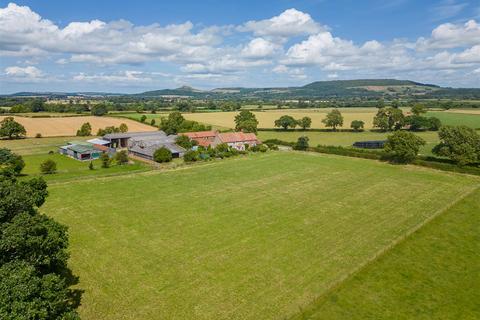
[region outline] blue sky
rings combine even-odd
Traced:
[[[391,0],[351,1],[315,0],[291,1],[284,0],[270,1],[87,1],[0,1],[0,93],[23,91],[89,91],[134,92],[187,85],[205,89],[234,86],[254,87],[300,85],[317,80],[368,78],[399,78],[456,87],[480,87],[480,1],[443,0],[439,1]]]

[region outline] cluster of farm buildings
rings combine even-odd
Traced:
[[[78,160],[91,160],[99,158],[102,153],[114,154],[117,149],[127,149],[129,154],[138,157],[153,161],[153,156],[155,151],[163,147],[169,149],[174,158],[182,157],[187,150],[175,143],[179,135],[168,135],[162,131],[156,131],[154,132],[131,132],[107,134],[101,138],[97,138],[85,141],[73,141],[59,148],[60,153],[71,157]],[[198,144],[193,148],[204,147],[215,147],[220,144],[225,144],[240,151],[245,150],[247,146],[252,147],[260,143],[255,134],[251,133],[236,132],[222,133],[215,131],[204,131],[200,132],[194,132],[180,133],[190,138]]]

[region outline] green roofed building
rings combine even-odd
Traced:
[[[71,141],[67,145],[59,147],[59,153],[66,155],[78,160],[89,160],[98,159],[103,152],[109,152],[109,148],[104,146],[94,144],[82,141]]]

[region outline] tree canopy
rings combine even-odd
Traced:
[[[27,181],[18,181],[6,171],[1,171],[0,176],[0,319],[79,319],[75,309],[78,305],[78,291],[69,289],[76,279],[68,269],[67,262],[69,256],[67,251],[68,243],[67,228],[46,215],[38,213],[38,209],[44,202],[48,194],[46,182],[42,179],[34,179]]]
[[[297,124],[297,122],[292,116],[288,115],[284,115],[282,116],[274,122],[275,127],[280,127],[286,130],[289,128],[295,128]]]
[[[26,134],[26,130],[23,125],[15,121],[13,117],[5,117],[0,123],[0,137],[6,137],[9,139],[16,139],[24,137]]]
[[[433,148],[433,153],[440,156],[444,156],[449,158],[455,162],[461,165],[473,164],[479,162],[480,162],[480,135],[473,129],[466,126],[459,126],[455,127],[451,126],[445,126],[440,128],[438,135],[441,142]]]
[[[411,162],[415,159],[418,154],[419,150],[421,146],[425,145],[425,141],[421,138],[417,136],[410,132],[404,131],[397,131],[388,137],[385,146],[385,151],[389,154],[391,162],[403,163],[407,163]]]
[[[404,116],[402,110],[395,108],[389,107],[387,108],[380,108],[374,118],[373,123],[374,127],[379,128],[384,131],[398,130],[403,127],[404,123]]]
[[[25,163],[20,155],[18,155],[5,148],[0,148],[0,170],[10,170],[15,174],[19,175],[25,165]]]
[[[250,111],[246,110],[241,110],[240,113],[235,116],[235,125],[236,123],[235,130],[238,131],[247,132],[251,132],[255,133],[257,132],[258,120],[257,120],[255,115]]]
[[[311,127],[312,119],[310,117],[306,116],[297,121],[298,125],[304,130]]]
[[[92,127],[90,123],[89,122],[83,123],[79,130],[78,129],[76,135],[79,136],[90,136],[92,133]]]
[[[343,117],[338,109],[334,109],[330,111],[322,121],[325,125],[326,127],[330,127],[335,131],[338,126],[343,126]]]

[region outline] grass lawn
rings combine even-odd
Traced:
[[[271,131],[259,131],[257,135],[261,140],[274,139],[274,138],[289,142],[296,142],[299,137],[304,135],[310,138],[309,143],[311,146],[315,146],[319,144],[325,145],[346,146],[352,146],[353,143],[357,141],[376,140],[384,140],[392,133],[372,132],[367,131],[355,133],[356,132],[299,132],[301,131],[293,132]],[[417,135],[421,137],[426,141],[426,145],[421,148],[420,153],[424,155],[432,155],[432,149],[439,141],[437,132],[418,132]]]
[[[100,160],[93,160],[94,170],[88,169],[89,161],[79,161],[63,155],[57,154],[38,154],[36,155],[29,155],[23,156],[26,165],[22,173],[29,178],[41,175],[45,180],[50,181],[66,180],[71,179],[85,177],[113,175],[127,173],[146,171],[151,168],[140,162],[136,162],[126,165],[117,165],[113,163],[109,168],[101,168],[101,164]],[[40,164],[49,158],[57,163],[57,173],[45,175],[41,174],[40,169]]]
[[[58,152],[58,147],[67,144],[67,142],[75,140],[76,141],[82,141],[89,140],[95,137],[47,137],[45,138],[30,138],[14,140],[0,140],[0,148],[7,148],[18,154],[22,155],[39,154],[48,154],[49,150],[50,151]]]
[[[454,206],[375,262],[344,283],[339,288],[318,301],[305,315],[302,319],[425,319],[480,319],[480,230],[480,190],[478,190]]]
[[[169,172],[153,171],[141,174],[50,185],[50,195],[41,211],[69,226],[71,243],[71,266],[80,279],[79,287],[85,290],[80,311],[83,319],[281,319],[297,315],[299,308],[306,307],[338,281],[359,268],[399,237],[441,211],[480,184],[480,179],[410,166],[396,166],[374,161],[326,155],[288,152],[275,152],[226,160]]]

